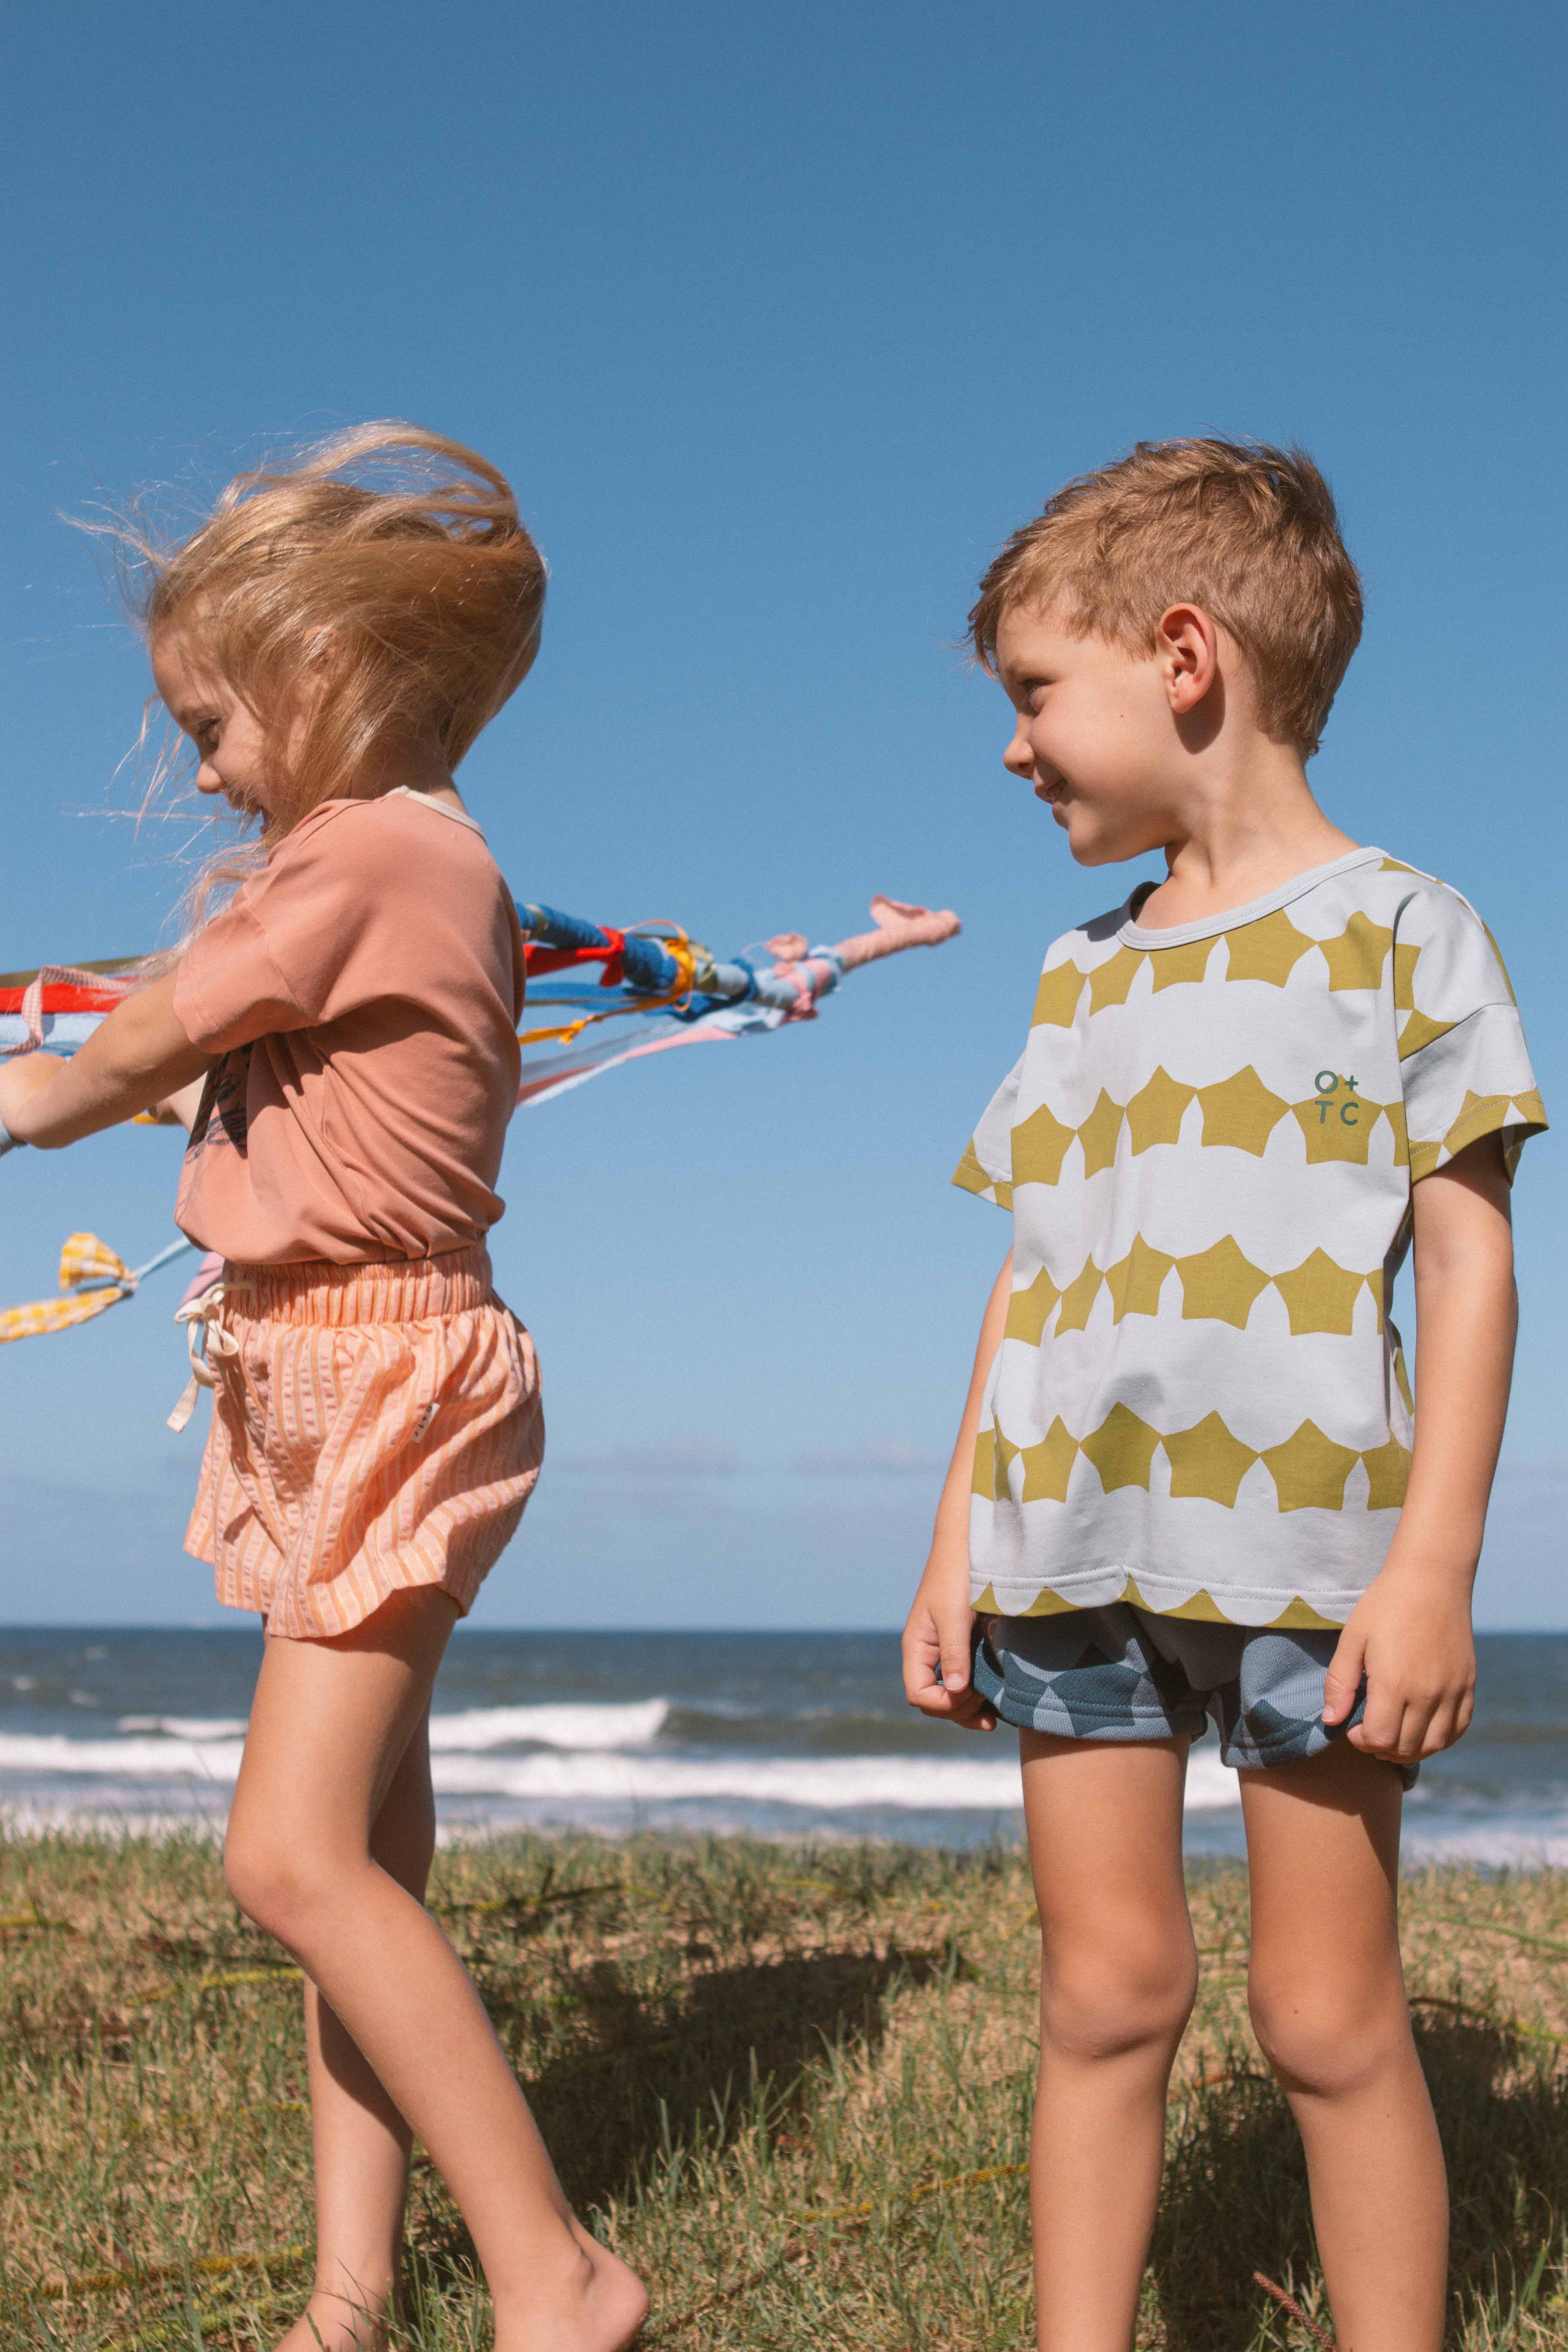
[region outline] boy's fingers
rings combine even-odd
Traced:
[[[1384,1758],[1390,1756],[1397,1748],[1405,1711],[1402,1705],[1379,1699],[1374,1691],[1369,1689],[1363,1722],[1348,1734],[1351,1743],[1369,1753]]]
[[[1462,1737],[1468,1717],[1465,1707],[1465,1700],[1463,1696],[1446,1701],[1436,1709],[1426,1730],[1421,1751],[1423,1756],[1435,1755],[1452,1746]]]
[[[1329,1726],[1340,1723],[1353,1710],[1363,1676],[1364,1652],[1363,1642],[1347,1629],[1341,1638],[1326,1673],[1322,1720]]]

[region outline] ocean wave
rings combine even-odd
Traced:
[[[125,1716],[117,1718],[117,1728],[123,1733],[156,1733],[195,1741],[243,1738],[247,1727],[247,1719],[239,1717],[205,1718],[163,1716]]]
[[[81,1775],[132,1780],[196,1779],[231,1786],[237,1777],[244,1741],[140,1738],[75,1739],[58,1734],[25,1735],[0,1735],[0,1771],[35,1775]]]
[[[1017,1769],[1013,1759],[842,1758],[817,1759],[789,1758],[722,1759],[647,1758],[602,1752],[568,1756],[545,1752],[516,1759],[443,1755],[432,1759],[437,1795],[489,1796],[561,1802],[612,1802],[636,1805],[717,1800],[834,1811],[848,1810],[989,1811],[1016,1809],[1022,1801]]]
[[[462,1710],[431,1716],[430,1742],[433,1751],[480,1752],[501,1747],[530,1745],[567,1749],[616,1749],[647,1746],[657,1738],[671,1712],[668,1700],[659,1699],[623,1704],[553,1704]],[[158,1733],[174,1739],[200,1743],[243,1738],[247,1726],[245,1717],[202,1718],[164,1716],[125,1716],[117,1720],[121,1733]]]
[[[472,1710],[432,1721],[432,1774],[437,1795],[498,1797],[565,1804],[650,1804],[718,1800],[822,1811],[1012,1811],[1021,1803],[1018,1765],[1009,1742],[1002,1753],[942,1757],[893,1754],[830,1757],[637,1754],[655,1738],[667,1712],[666,1701],[625,1706]],[[156,1718],[171,1726],[165,1735],[78,1740],[62,1734],[0,1735],[0,1772],[48,1780],[66,1775],[137,1783],[192,1780],[226,1788],[237,1780],[244,1742],[236,1736],[194,1737],[197,1729],[229,1735],[237,1727],[230,1718]],[[1188,1810],[1207,1811],[1237,1804],[1237,1779],[1211,1754],[1192,1758],[1187,1786]],[[497,1748],[532,1740],[533,1753],[508,1757]]]
[[[468,1710],[431,1717],[430,1742],[433,1752],[479,1752],[507,1746],[530,1745],[569,1750],[611,1750],[648,1746],[658,1737],[670,1712],[669,1703],[661,1697],[643,1702],[621,1704],[550,1704]]]

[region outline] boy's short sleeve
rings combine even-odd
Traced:
[[[1477,1139],[1499,1132],[1510,1180],[1525,1140],[1547,1127],[1512,991],[1495,943],[1483,922],[1458,893],[1436,885],[1412,898],[1397,916],[1394,944],[1394,1000],[1400,1024],[1401,1076],[1413,1183],[1432,1173]]]
[[[955,1185],[1010,1211],[1012,1207],[1012,1136],[1024,1059],[1022,1054],[985,1109],[952,1179]]]

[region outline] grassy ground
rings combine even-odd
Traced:
[[[710,1843],[516,1840],[443,1854],[433,1897],[477,1975],[574,2200],[655,2284],[647,2342],[679,2352],[1019,2351],[1031,2341],[1025,2180],[1037,1948],[1020,1856]],[[309,2146],[297,1981],[228,1902],[211,1845],[58,1838],[0,1846],[0,2332],[5,2351],[254,2352],[273,2343],[309,2275]],[[1452,2343],[1468,2352],[1568,2345],[1568,1875],[1487,1878],[1450,1870],[1408,1882],[1405,1937],[1419,2030],[1456,2191]],[[1246,1887],[1240,1872],[1221,1866],[1193,1873],[1204,1985],[1172,2105],[1167,2188],[1139,2329],[1142,2352],[1261,2352],[1315,2340],[1253,2280],[1258,2271],[1291,2290],[1327,2341],[1297,2140],[1245,2025]],[[428,2166],[416,2171],[403,2345],[427,2352],[479,2352],[489,2338],[463,2227]]]

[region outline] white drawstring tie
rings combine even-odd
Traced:
[[[215,1390],[218,1380],[212,1357],[233,1359],[240,1355],[239,1344],[221,1320],[227,1290],[221,1280],[176,1309],[174,1320],[186,1326],[190,1377],[180,1398],[167,1420],[167,1426],[176,1433],[183,1432],[191,1418],[201,1389]]]

